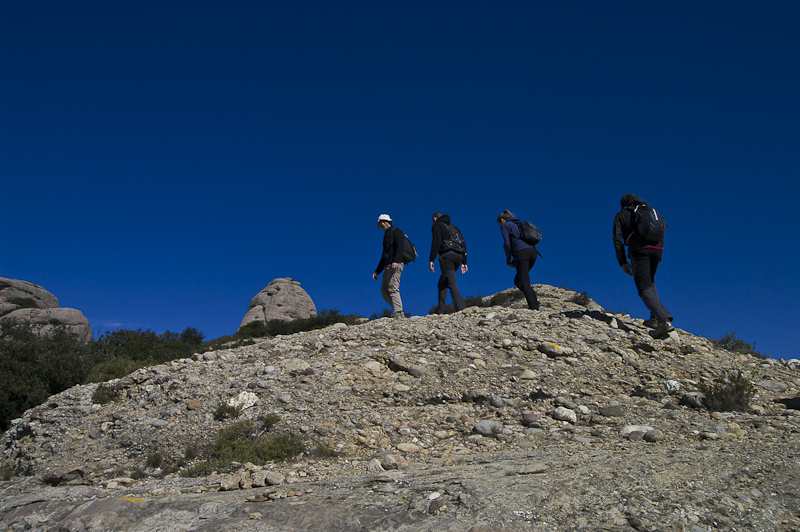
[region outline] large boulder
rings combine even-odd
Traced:
[[[63,326],[78,336],[81,341],[86,342],[93,340],[91,327],[87,319],[79,310],[70,308],[60,308],[58,298],[42,287],[29,282],[0,277],[0,319],[31,323],[39,334],[48,334],[59,326]]]
[[[306,291],[302,289],[300,283],[290,278],[279,278],[272,281],[250,301],[249,309],[240,324],[239,329],[253,322],[261,322],[265,323],[271,320],[289,321],[316,316],[317,310],[313,301]]]

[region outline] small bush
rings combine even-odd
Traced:
[[[713,385],[709,386],[701,383],[699,387],[705,396],[704,402],[707,408],[711,411],[746,411],[755,393],[755,388],[751,381],[741,372],[737,371],[717,380]]]
[[[226,428],[220,430],[214,443],[206,453],[206,460],[184,472],[185,476],[194,477],[207,475],[214,471],[225,471],[231,469],[233,462],[238,464],[249,462],[258,465],[263,465],[271,461],[284,461],[304,452],[305,448],[301,440],[289,434],[279,434],[268,436],[264,436],[262,431],[251,421],[240,421]],[[270,425],[263,418],[262,421],[268,429]],[[273,421],[277,416],[268,418]]]
[[[190,444],[186,446],[184,452],[184,456],[185,460],[190,461],[196,459],[200,455],[200,451],[199,447],[195,444]]]
[[[736,338],[736,332],[731,333],[726,333],[722,338],[716,339],[712,339],[712,342],[718,346],[731,352],[743,354],[748,354],[756,356],[760,358],[767,358],[767,356],[755,350],[755,343],[751,344],[746,342],[740,338]]]
[[[374,320],[382,318],[391,318],[392,316],[392,311],[388,309],[383,309],[382,313],[380,315],[376,314],[372,314],[370,317],[370,320]]]
[[[118,400],[120,397],[121,386],[119,384],[101,383],[97,387],[92,395],[92,403],[103,405]]]
[[[591,299],[585,291],[584,292],[576,293],[568,299],[568,301],[585,307],[588,306],[591,301]]]
[[[465,299],[465,303],[466,307],[483,307],[487,305],[484,302],[484,298],[480,294],[476,296],[467,296]]]
[[[154,451],[149,453],[147,457],[147,466],[153,468],[160,468],[163,463],[163,458],[162,454],[158,451]]]
[[[1,468],[0,466],[0,481],[7,481],[13,478],[14,474],[13,470],[10,468],[6,466],[2,466]]]
[[[315,443],[315,444],[312,450],[309,451],[310,453],[315,455],[320,458],[334,458],[340,456],[340,453],[336,451],[331,447],[323,442],[319,441]]]
[[[218,421],[223,421],[227,419],[235,419],[239,417],[242,413],[239,407],[229,405],[225,402],[221,402],[217,407],[214,414],[214,419]]]
[[[489,306],[508,306],[514,303],[523,299],[525,295],[519,290],[515,290],[510,292],[503,292],[496,294],[491,298],[489,302]]]

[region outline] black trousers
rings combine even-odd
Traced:
[[[535,248],[526,248],[519,251],[514,257],[516,266],[516,275],[514,279],[514,284],[525,296],[529,309],[539,310],[539,303],[536,294],[531,285],[529,272],[535,263],[537,258],[537,253]]]
[[[462,254],[455,252],[449,251],[439,255],[439,262],[441,273],[437,286],[438,288],[438,312],[443,313],[445,309],[446,305],[447,290],[450,290],[454,307],[456,311],[462,311],[466,306],[458,288],[456,278],[456,271],[460,268],[462,260]]]
[[[650,248],[637,249],[639,250],[629,249],[629,255],[635,284],[639,294],[645,305],[650,310],[651,316],[661,321],[672,321],[673,317],[661,303],[655,283],[655,276],[657,269],[662,257],[663,250]]]

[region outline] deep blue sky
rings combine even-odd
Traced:
[[[0,185],[3,215],[0,275],[44,285],[66,307],[80,308],[97,332],[117,327],[180,331],[195,326],[210,339],[235,332],[251,298],[276,277],[294,277],[320,308],[370,316],[387,308],[371,275],[380,256],[382,232],[374,225],[379,214],[388,212],[417,245],[423,260],[406,268],[400,288],[408,312],[425,315],[436,301],[436,276],[427,271],[431,212],[448,212],[468,240],[470,272],[458,280],[464,295],[488,295],[512,286],[513,271],[505,267],[496,215],[508,208],[543,229],[542,257],[532,272],[533,281],[584,291],[606,308],[648,317],[633,283],[616,264],[610,232],[621,195],[630,191],[654,203],[669,223],[665,254],[657,279],[661,298],[681,329],[712,338],[732,332],[773,357],[798,358],[797,206],[800,194],[800,2],[681,1],[677,2],[400,2],[242,1],[36,2],[13,0],[0,5]]]

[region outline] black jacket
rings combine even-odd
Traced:
[[[450,234],[451,220],[450,216],[445,214],[438,218],[432,225],[432,241],[429,261],[433,262],[438,254],[447,251],[442,249],[443,243],[449,239]],[[466,243],[464,240],[464,249],[462,255],[462,264],[466,265],[467,261],[467,250]]]
[[[375,271],[376,274],[380,274],[387,266],[393,263],[403,263],[403,255],[406,237],[403,231],[394,226],[390,226],[385,232],[383,240],[383,249],[380,261]]]
[[[637,230],[634,209],[636,205],[646,205],[646,201],[639,197],[632,194],[627,194],[621,199],[622,209],[615,215],[613,231],[613,237],[615,250],[617,259],[620,267],[628,262],[625,251],[626,244],[630,250],[636,250],[646,248],[663,248],[664,243],[663,239],[657,243],[647,241],[641,236]]]

